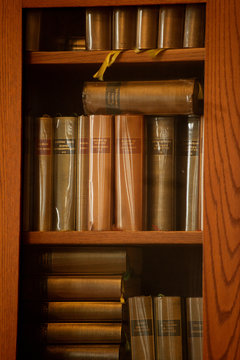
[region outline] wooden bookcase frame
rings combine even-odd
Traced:
[[[204,196],[204,230],[198,234],[154,234],[145,240],[143,234],[138,234],[135,242],[143,244],[150,239],[155,243],[179,243],[179,236],[184,242],[203,243],[203,286],[204,308],[204,359],[229,360],[240,359],[240,221],[240,130],[238,93],[240,93],[240,26],[240,3],[236,0],[126,0],[2,0],[0,4],[0,126],[0,286],[0,360],[16,360],[19,269],[19,253],[21,234],[20,216],[21,192],[21,138],[22,86],[22,8],[47,7],[100,6],[190,3],[206,3],[205,83],[205,95]],[[129,233],[120,236],[117,243],[134,243]],[[91,240],[92,244],[99,244],[102,236],[93,234]],[[54,233],[47,238],[43,236],[43,243],[57,238]],[[34,237],[26,234],[25,239],[29,238],[29,243],[34,242]],[[111,233],[106,243],[115,242]],[[37,61],[34,54],[31,61]],[[62,234],[56,242],[61,243],[61,238]]]

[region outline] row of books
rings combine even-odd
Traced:
[[[196,115],[173,117],[147,116],[133,115],[94,115],[75,117],[53,117],[45,116],[29,121],[26,133],[24,196],[23,230],[47,231],[52,230],[167,230],[200,230],[200,203],[199,199],[200,187],[200,117]]]
[[[204,47],[204,41],[205,13],[205,8],[203,4],[189,4],[185,6],[181,5],[143,6],[127,7],[95,7],[86,9],[84,18],[81,10],[79,10],[79,17],[71,13],[69,17],[62,21],[61,31],[55,31],[55,37],[49,45],[49,39],[40,33],[51,26],[57,28],[57,17],[39,10],[29,10],[27,14],[26,25],[26,50],[32,51],[45,50],[82,50],[86,48],[88,50],[108,50],[112,49],[117,50],[140,49],[140,50],[160,48]],[[78,26],[71,34],[72,24],[75,21]],[[45,41],[40,41],[41,34]]]
[[[203,321],[202,298],[196,297],[191,297],[184,299],[177,296],[170,297],[161,295],[153,298],[149,296],[139,296],[128,299],[129,307],[130,326],[131,344],[132,360],[180,360],[184,359],[193,360],[202,360],[202,339]]]

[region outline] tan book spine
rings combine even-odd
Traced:
[[[134,49],[136,45],[136,7],[114,7],[112,11],[112,49],[117,50],[123,50]]]
[[[70,301],[66,302],[62,302],[30,302],[24,303],[23,308],[23,314],[25,319],[29,317],[29,319],[42,322],[85,322],[83,321],[92,322],[117,322],[122,321],[122,308],[123,306],[121,302],[103,302],[105,301],[98,302],[90,301],[92,302],[76,301],[72,302]]]
[[[112,225],[113,191],[113,117],[110,115],[89,115],[90,125],[89,124],[90,133],[89,165],[89,219],[88,230],[111,230]]]
[[[185,7],[182,5],[168,5],[164,6],[160,6],[159,13],[158,41],[158,48],[182,48],[183,44],[184,15]]]
[[[72,359],[79,360],[119,360],[119,345],[102,345],[97,345],[48,345],[45,349],[43,358],[47,360],[74,360]]]
[[[110,8],[105,8],[94,7],[86,9],[86,50],[107,50],[111,49],[111,12]]]
[[[44,231],[52,230],[53,194],[53,119],[48,116],[44,116],[35,119],[34,124],[34,177],[33,222],[33,230]]]
[[[25,50],[28,51],[39,51],[40,39],[41,25],[42,11],[39,9],[28,9],[26,13],[26,26],[25,33]]]
[[[205,25],[205,6],[202,4],[187,4],[185,10],[185,19],[184,30],[183,47],[190,48],[204,47]]]
[[[157,46],[158,19],[158,15],[159,11],[157,7],[151,6],[143,6],[137,8],[137,21],[136,44],[136,48],[139,49],[155,49]]]
[[[47,277],[42,277],[34,278],[36,277],[25,279],[23,286],[23,293],[24,299],[41,299],[51,301],[73,301],[96,300],[94,301],[103,300],[119,301],[122,294],[122,276],[49,276]]]
[[[147,119],[149,120],[148,133],[149,144],[148,153],[149,184],[148,197],[148,228],[151,230],[175,230],[175,117],[151,117]]]
[[[202,360],[203,358],[203,303],[203,299],[200,297],[191,297],[186,299],[186,305],[187,327],[188,351],[188,360]]]
[[[152,115],[152,114],[161,115],[177,115],[181,114],[186,115],[199,112],[199,102],[198,98],[199,90],[199,85],[197,81],[193,79],[179,79],[177,80],[140,81],[108,82],[85,82],[82,95],[85,114],[127,114],[125,113]]]
[[[177,149],[176,153],[177,173],[177,217],[176,215],[177,223],[177,230],[184,231],[193,231],[200,230],[199,215],[199,187],[200,163],[199,159],[200,155],[200,117],[195,115],[189,116],[185,119],[179,119],[177,126]]]
[[[75,180],[76,171],[75,167],[76,147],[77,119],[76,117],[56,117],[54,120],[54,194],[54,206],[53,229],[66,231],[67,230],[75,230],[75,190],[76,178]]]
[[[155,335],[156,347],[156,360],[182,360],[182,328],[181,305],[181,301],[180,297],[166,297],[155,297],[154,300]]]
[[[140,296],[138,297],[133,297],[128,299],[129,311],[130,326],[131,346],[132,360],[155,360],[154,341],[153,319],[152,298],[149,296]]]
[[[89,180],[89,117],[81,115],[83,116],[78,117],[78,125],[77,148],[77,159],[76,163],[77,175],[77,180],[76,203],[76,230],[79,231],[88,230],[88,214]]]
[[[116,228],[119,230],[142,230],[143,226],[143,169],[144,137],[144,123],[143,116],[139,115],[119,115],[115,117],[115,216]]]

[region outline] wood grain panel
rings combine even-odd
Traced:
[[[205,183],[204,249],[204,359],[229,360],[240,359],[240,169],[240,104],[239,100],[240,88],[240,4],[239,0],[212,0],[208,2],[207,15],[205,98]]]
[[[20,172],[21,150],[21,42],[21,0],[1,0],[0,5],[0,52],[1,56],[0,69],[0,359],[5,360],[15,360],[16,356],[17,322],[18,290],[19,243],[20,221]]]

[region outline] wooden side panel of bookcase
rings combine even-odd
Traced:
[[[16,360],[17,321],[19,258],[20,216],[20,173],[21,151],[21,75],[22,71],[21,66],[22,59],[21,46],[21,0],[2,0],[0,3],[0,54],[1,58],[0,65],[0,360]]]
[[[240,103],[239,99],[240,85],[240,2],[236,0],[212,0],[208,2],[207,15],[205,92],[205,179],[204,187],[205,193],[204,200],[205,204],[204,229],[204,282],[203,286],[204,294],[204,359],[224,360],[222,359],[233,360],[240,359]]]

